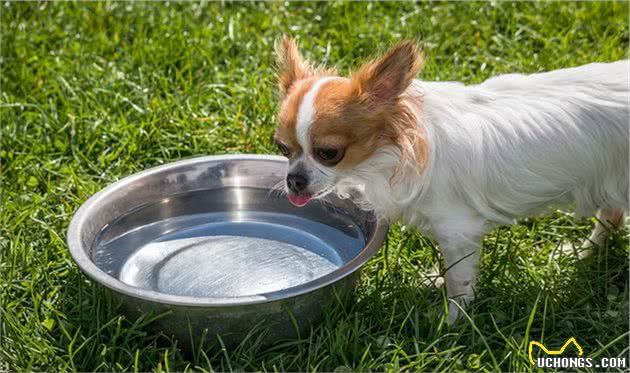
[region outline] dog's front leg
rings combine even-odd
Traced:
[[[449,300],[449,305],[448,318],[449,324],[453,324],[461,314],[457,304],[463,307],[474,299],[474,288],[478,275],[480,254],[479,247],[468,247],[464,248],[446,247],[441,249],[445,260],[446,273],[445,273],[447,293]]]
[[[439,245],[445,262],[445,274],[447,293],[449,300],[448,320],[449,324],[453,324],[460,315],[458,304],[463,307],[474,299],[474,289],[479,271],[480,251],[480,243],[483,232],[484,223],[477,220],[474,223],[470,222],[464,222],[454,225],[459,229],[438,232],[436,236]],[[451,223],[450,228],[454,227]]]

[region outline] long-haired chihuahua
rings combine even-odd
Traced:
[[[332,192],[345,196],[350,189],[360,189],[364,205],[386,219],[399,219],[437,240],[445,262],[447,294],[450,300],[448,318],[451,323],[457,319],[460,307],[473,299],[480,255],[480,243],[483,235],[497,225],[513,224],[516,218],[539,214],[551,206],[573,204],[578,215],[597,214],[598,223],[584,246],[603,244],[609,229],[621,224],[629,205],[629,157],[630,65],[628,60],[611,63],[598,63],[530,75],[510,74],[497,76],[475,86],[453,82],[429,82],[415,79],[423,64],[422,56],[414,42],[402,42],[378,58],[364,64],[347,77],[339,77],[334,71],[314,67],[302,58],[294,41],[286,37],[277,44],[279,89],[281,97],[278,126],[274,138],[280,150],[289,160],[286,182],[286,192],[291,203],[300,206]]]

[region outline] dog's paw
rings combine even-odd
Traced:
[[[454,325],[457,321],[461,319],[463,314],[462,313],[460,308],[456,302],[452,300],[449,301],[448,314],[448,323],[450,326]]]
[[[455,324],[460,318],[461,317],[459,308],[457,306],[454,302],[449,303],[448,312],[448,324],[451,326]]]
[[[466,310],[472,299],[465,300],[460,298],[459,300],[449,299],[447,319],[449,326],[451,326],[455,324],[463,319],[467,317],[467,312]]]
[[[460,309],[457,305],[455,301],[451,299],[449,302],[447,309],[442,308],[439,311],[440,318],[445,317],[449,326],[453,326],[457,321],[461,319],[462,313]]]

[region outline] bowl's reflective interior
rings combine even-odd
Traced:
[[[340,209],[315,201],[300,209],[294,208],[286,201],[286,197],[275,194],[266,189],[229,187],[221,189],[198,191],[179,194],[135,209],[105,227],[98,236],[92,248],[92,257],[97,266],[112,276],[130,285],[169,294],[199,297],[232,297],[261,294],[297,286],[327,274],[342,266],[358,254],[366,244],[366,239],[360,227]]]

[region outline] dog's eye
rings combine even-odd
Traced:
[[[288,147],[286,145],[279,142],[276,142],[276,144],[278,148],[282,155],[288,157],[290,152],[289,151]]]
[[[314,153],[319,161],[325,165],[329,166],[333,166],[340,162],[344,155],[343,150],[332,148],[316,148]]]

